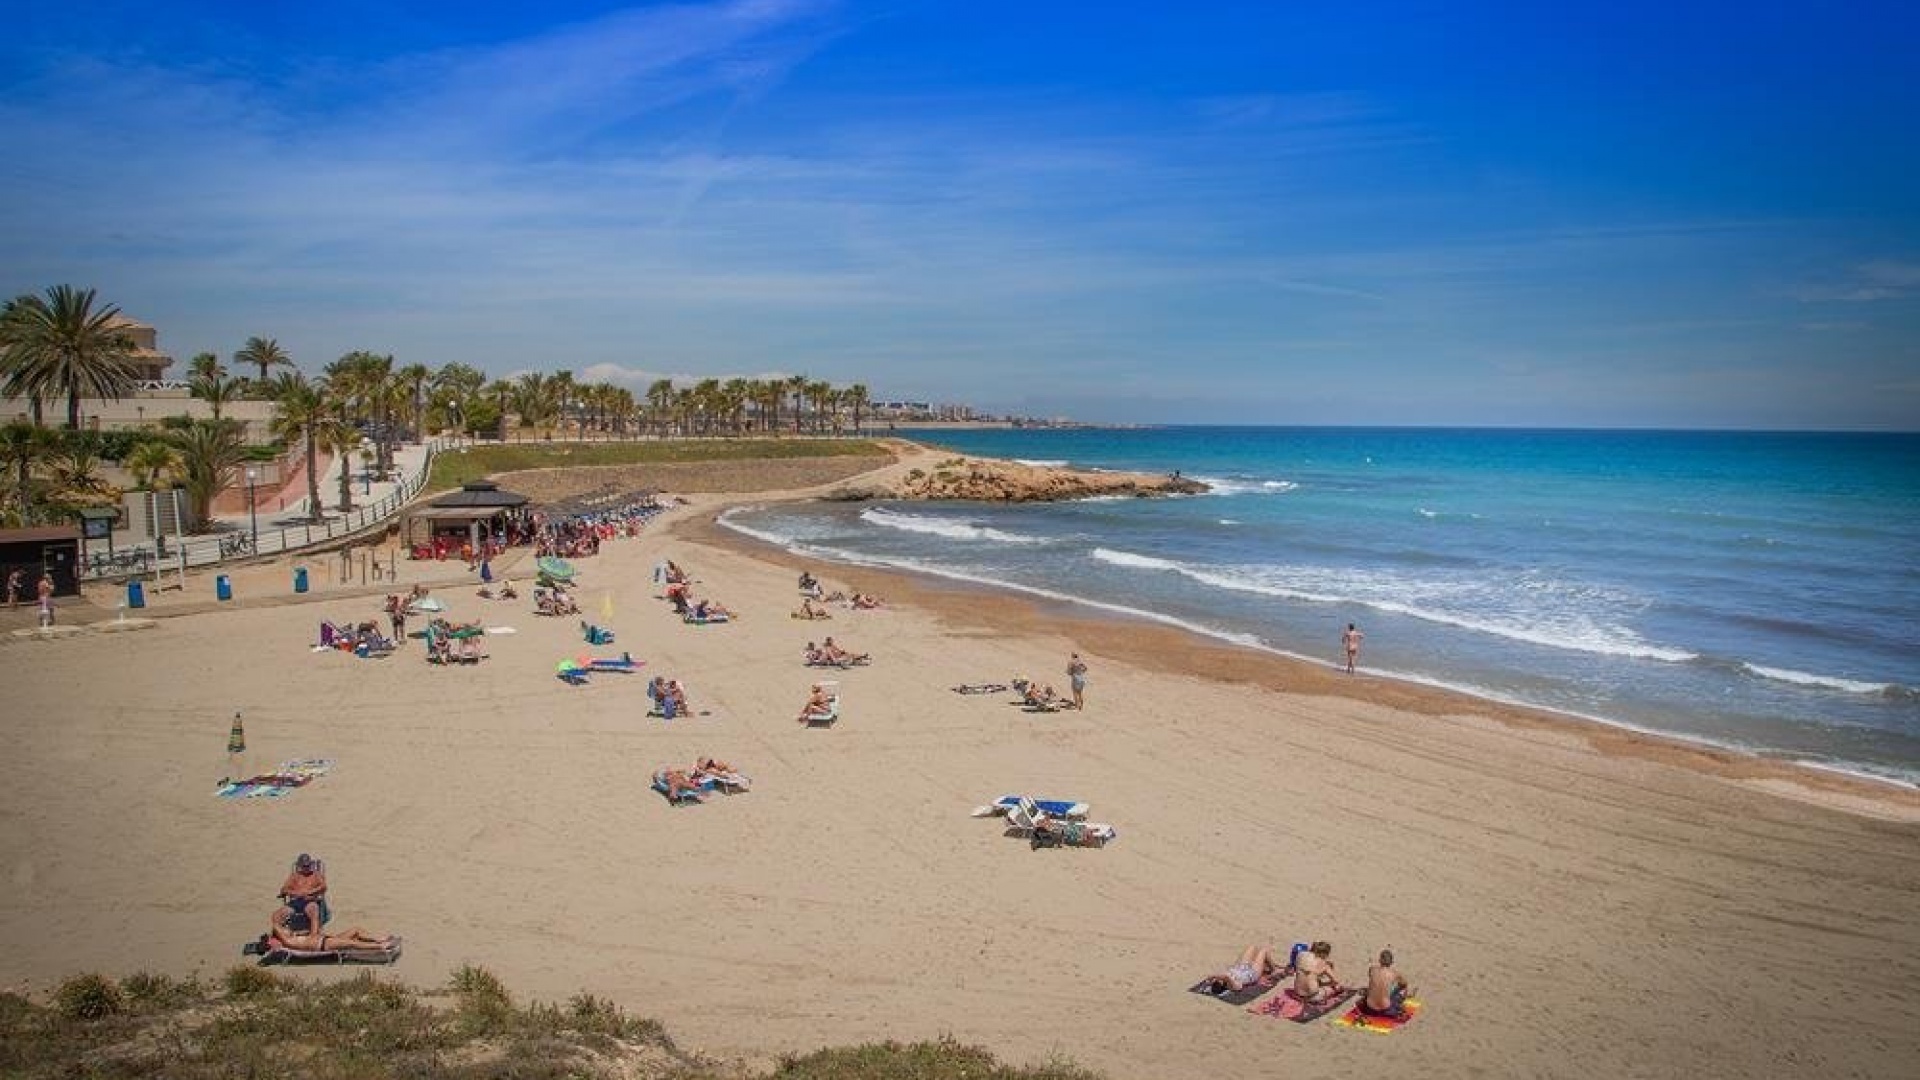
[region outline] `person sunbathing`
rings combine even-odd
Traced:
[[[1296,954],[1294,980],[1290,993],[1299,1000],[1309,1003],[1327,1002],[1343,991],[1330,958],[1331,945],[1324,941],[1315,941],[1309,948]]]
[[[836,645],[832,637],[828,635],[824,640],[820,652],[827,662],[844,667],[859,663],[864,663],[870,661],[870,654],[854,654]]]
[[[806,598],[799,609],[793,613],[793,617],[807,620],[828,619],[832,617],[825,609],[815,604],[812,598]]]
[[[700,780],[683,769],[673,768],[664,768],[655,775],[656,782],[665,784],[669,800],[677,800],[683,798],[704,798],[705,790]]]
[[[734,616],[731,611],[716,601],[700,600],[693,604],[690,615],[694,621],[699,622],[720,619],[730,619]]]
[[[833,716],[837,704],[834,697],[823,684],[816,683],[812,687],[809,698],[797,717],[798,722],[805,723],[815,720],[827,719]]]
[[[848,602],[850,608],[858,610],[876,609],[884,603],[877,597],[855,592],[850,598]]]
[[[1258,984],[1274,982],[1287,973],[1286,967],[1273,958],[1271,946],[1249,945],[1243,952],[1237,962],[1222,972],[1209,978],[1208,987],[1214,993],[1239,991]]]
[[[340,950],[390,949],[394,942],[392,935],[376,935],[357,926],[336,932],[327,932],[317,927],[306,930],[297,929],[295,909],[283,905],[274,912],[270,919],[269,937],[275,947],[304,952],[322,952]]]
[[[1022,690],[1024,705],[1031,708],[1052,709],[1063,707],[1064,701],[1050,684],[1042,687],[1028,682]]]
[[[1383,949],[1378,956],[1378,963],[1369,968],[1367,989],[1359,1004],[1363,1014],[1397,1019],[1406,1016],[1406,1000],[1412,996],[1412,991],[1404,977],[1396,970],[1394,955],[1390,949]]]

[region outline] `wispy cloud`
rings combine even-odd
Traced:
[[[1863,303],[1920,297],[1920,263],[1882,259],[1860,263],[1832,280],[1798,286],[1787,291],[1792,298],[1809,303]]]

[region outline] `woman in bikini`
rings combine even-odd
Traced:
[[[295,930],[289,921],[296,915],[291,907],[281,906],[272,916],[270,922],[270,939],[278,947],[296,951],[321,952],[343,950],[385,949],[393,946],[394,938],[390,935],[377,935],[358,927],[331,933],[316,928],[309,931]]]
[[[1209,979],[1209,988],[1216,993],[1239,991],[1256,984],[1276,980],[1286,973],[1283,966],[1273,959],[1271,946],[1249,945],[1243,952],[1239,960],[1225,971]]]

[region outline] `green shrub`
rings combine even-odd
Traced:
[[[248,997],[276,993],[283,988],[282,981],[273,973],[254,965],[240,965],[229,970],[224,978],[227,994],[238,997]]]
[[[130,1004],[145,1008],[165,1008],[183,1005],[198,999],[203,994],[203,988],[196,978],[177,979],[161,974],[140,972],[121,980],[120,988]]]
[[[87,974],[74,977],[62,983],[55,995],[56,1007],[61,1016],[71,1020],[95,1020],[121,1013],[125,1003],[120,989],[114,982],[98,974]]]

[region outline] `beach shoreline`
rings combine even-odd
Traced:
[[[1101,639],[1109,651],[1129,662],[1173,674],[1190,674],[1225,682],[1249,682],[1275,691],[1344,697],[1431,717],[1472,715],[1509,726],[1563,732],[1585,739],[1596,753],[1659,761],[1794,799],[1894,822],[1920,823],[1920,788],[1896,779],[1715,744],[1599,718],[1564,713],[1369,671],[1349,678],[1339,666],[1214,639],[1189,630],[1097,610],[1091,606],[905,570],[807,559],[776,544],[727,526],[718,519],[737,506],[806,501],[814,497],[796,495],[706,506],[708,520],[681,519],[675,532],[691,542],[722,547],[777,563],[791,570],[830,564],[837,576],[860,582],[861,592],[898,596],[976,629],[984,625],[1042,625],[1060,634]],[[966,603],[948,605],[942,599],[955,594],[972,594]],[[1138,632],[1139,640],[1116,630],[1122,626]]]

